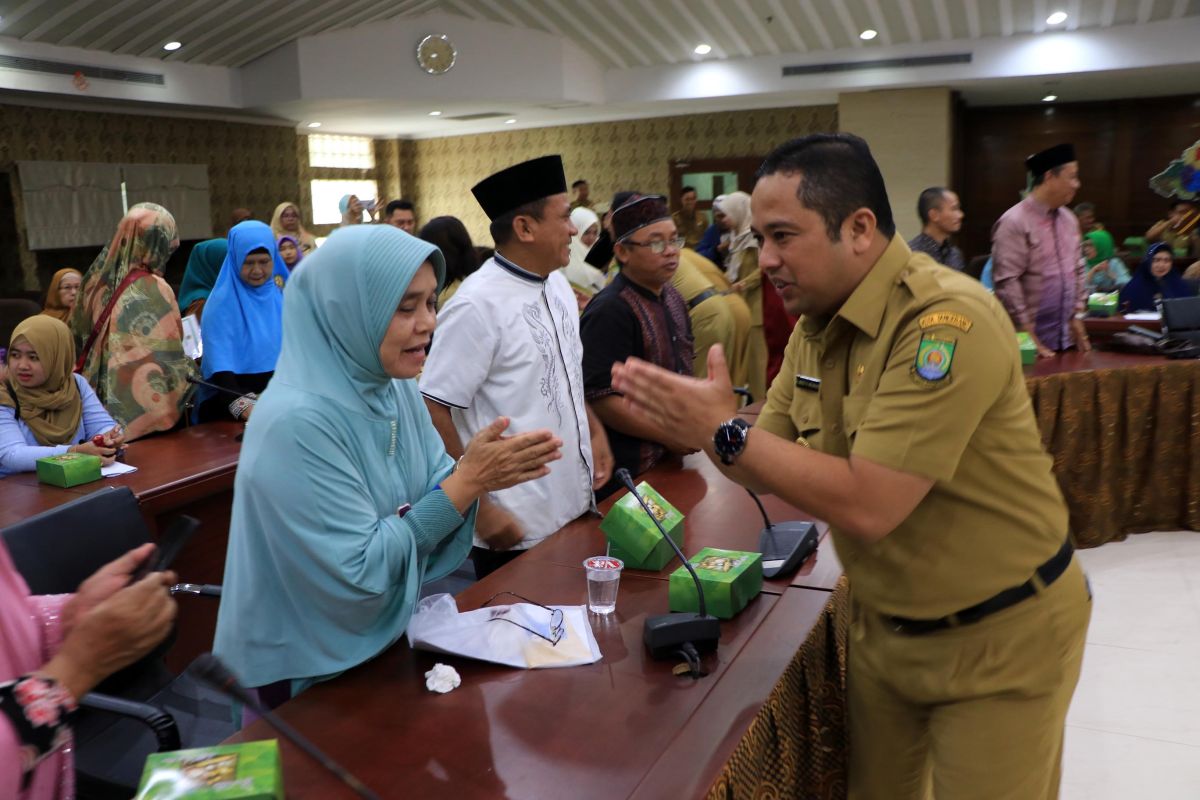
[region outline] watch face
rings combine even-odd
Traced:
[[[457,53],[449,38],[444,35],[437,34],[427,36],[419,43],[416,53],[417,61],[420,67],[429,74],[443,74],[451,69],[455,64]]]
[[[743,428],[735,424],[725,423],[720,426],[714,436],[714,449],[720,454],[738,454],[745,445],[746,433]]]

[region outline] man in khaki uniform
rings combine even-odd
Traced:
[[[701,240],[708,226],[708,219],[704,212],[697,209],[697,192],[693,187],[684,186],[680,195],[681,210],[674,212],[672,216],[677,228],[678,234],[685,239],[685,247],[694,249]]]
[[[683,433],[689,446],[703,448],[730,478],[756,490],[769,491],[828,522],[853,592],[848,682],[851,799],[961,798],[1029,800],[1057,797],[1065,716],[1079,673],[1091,603],[1085,580],[1067,542],[1067,512],[1036,429],[1011,322],[1003,308],[974,281],[913,253],[896,234],[882,178],[865,142],[849,134],[819,135],[788,142],[766,159],[753,195],[754,230],[764,239],[759,262],[791,313],[802,315],[755,429],[736,421],[719,347],[710,351],[708,380],[669,375],[633,359],[614,368],[614,387],[654,423]]]
[[[745,307],[745,301],[739,295],[722,293],[730,287],[722,274],[723,287],[718,288],[703,269],[705,265],[716,267],[694,251],[685,248],[680,251],[679,263],[670,281],[683,297],[687,305],[694,339],[693,374],[703,379],[707,374],[707,352],[713,344],[722,344],[734,385],[745,383],[744,368],[741,355],[745,348],[749,327],[749,312],[747,307],[744,319],[739,318],[736,302]]]

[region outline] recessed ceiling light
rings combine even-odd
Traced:
[[[515,118],[511,118],[506,120],[505,119],[505,124],[512,124],[516,123],[517,120]]]
[[[172,41],[163,45],[163,49],[167,51],[174,51],[179,49],[182,47],[182,43],[177,41]]]
[[[1042,98],[1042,102],[1053,102],[1057,100],[1057,95],[1053,94],[1048,94]]]
[[[439,110],[435,110],[430,112],[429,111],[429,116],[439,116],[443,113]]]
[[[698,55],[706,55],[710,53],[712,49],[710,45],[703,43],[697,45],[694,49],[694,53]]]
[[[1057,25],[1066,21],[1068,17],[1068,13],[1061,11],[1052,12],[1047,18],[1045,22],[1049,25]]]
[[[320,128],[322,123],[318,122],[311,122],[309,123],[308,123],[307,127],[312,128]]]
[[[876,38],[878,34],[876,30],[872,29],[866,29],[860,33],[860,39],[868,41]]]

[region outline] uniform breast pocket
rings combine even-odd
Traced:
[[[814,440],[820,435],[823,425],[818,393],[797,389],[793,397],[790,412],[792,423],[798,433],[798,442],[807,445],[815,445],[819,443]]]
[[[849,443],[853,443],[860,428],[865,421],[871,398],[867,396],[861,396],[849,395],[843,399],[843,416],[846,438]]]

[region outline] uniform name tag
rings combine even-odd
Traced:
[[[959,313],[946,311],[940,311],[927,314],[919,318],[919,327],[923,330],[939,326],[949,326],[957,328],[965,332],[969,332],[973,325],[973,321],[965,315]]]
[[[809,376],[797,374],[795,380],[795,387],[801,389],[812,392],[819,392],[821,384],[821,379]]]

